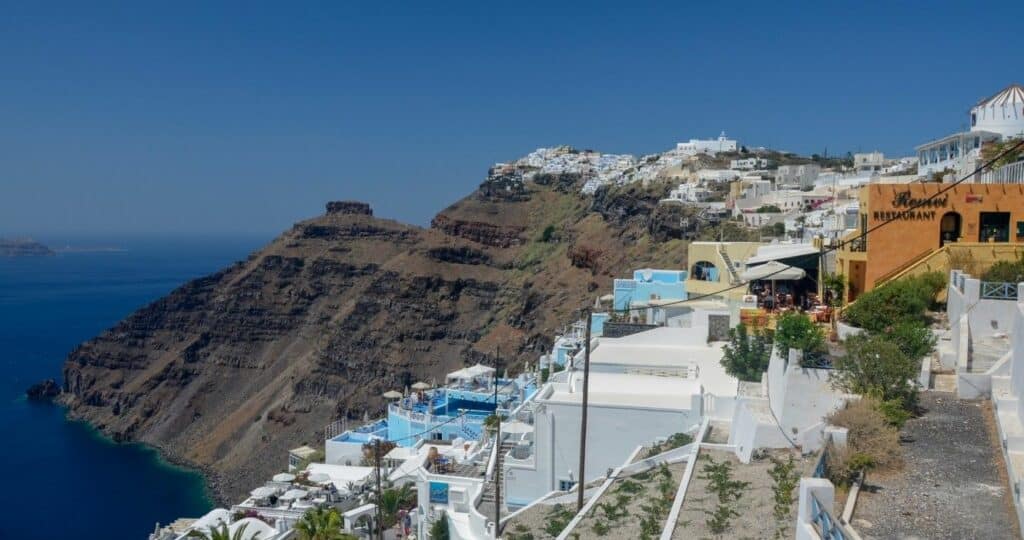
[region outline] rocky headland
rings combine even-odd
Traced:
[[[657,206],[669,187],[602,188],[594,197],[580,195],[574,177],[522,184],[513,189],[488,181],[470,195],[438,213],[429,229],[377,218],[364,202],[330,202],[325,214],[294,225],[262,249],[216,273],[185,284],[74,349],[66,359],[58,401],[67,407],[69,417],[85,420],[116,440],[145,442],[161,449],[170,460],[206,470],[219,499],[231,502],[286,465],[286,450],[304,444],[321,446],[324,426],[334,420],[382,413],[382,393],[421,380],[440,379],[447,372],[477,360],[491,364],[500,346],[502,366],[514,371],[549,349],[553,333],[612,286],[612,279],[643,265],[685,267],[686,240],[700,233],[700,224],[680,210]],[[36,390],[43,397],[57,393],[46,383]]]

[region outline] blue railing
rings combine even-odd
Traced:
[[[823,540],[846,540],[847,536],[839,524],[825,509],[817,499],[817,498],[811,495],[812,524],[815,525],[820,535]]]
[[[986,299],[1007,300],[1018,301],[1018,287],[1016,283],[1004,282],[981,282],[981,298]]]
[[[823,450],[821,454],[814,470],[813,477],[816,478],[824,478],[826,475],[826,461],[827,451]]]

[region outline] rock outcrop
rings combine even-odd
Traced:
[[[374,217],[368,205],[352,202],[330,202],[325,215],[298,223],[248,258],[211,275],[187,283],[71,351],[65,363],[60,400],[73,418],[86,420],[116,440],[140,441],[160,447],[172,460],[194,464],[215,475],[221,500],[233,501],[283,466],[288,449],[304,444],[322,446],[323,426],[340,417],[356,419],[383,412],[382,392],[437,378],[469,362],[491,362],[499,346],[504,365],[512,369],[535,360],[551,343],[551,335],[611,284],[612,278],[640,266],[679,266],[684,264],[685,246],[634,241],[648,229],[639,210],[620,223],[617,206],[605,200],[609,216],[591,210],[591,200],[565,188],[570,178],[516,190],[486,186],[439,213],[428,230]],[[38,388],[41,395],[53,394],[53,384]]]

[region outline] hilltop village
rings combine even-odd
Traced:
[[[719,237],[688,242],[685,268],[640,268],[615,280],[610,290],[593,290],[588,308],[568,319],[536,361],[512,368],[476,357],[436,379],[411,381],[380,396],[389,403],[380,418],[340,418],[316,434],[322,441],[280,455],[280,471],[232,505],[156,527],[150,540],[176,540],[223,531],[241,540],[304,538],[531,539],[606,538],[1019,538],[1024,501],[1019,488],[1024,472],[1024,126],[1024,87],[1013,84],[969,108],[969,129],[921,143],[913,156],[886,156],[879,152],[804,156],[745,144],[726,136],[690,140],[645,157],[553,146],[489,167],[481,196],[514,197],[535,185],[557,186],[590,197],[628,188],[659,189],[657,207],[682,209],[677,218],[712,227]],[[951,126],[963,120],[951,110]]]

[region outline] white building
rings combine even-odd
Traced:
[[[676,148],[676,152],[686,155],[706,154],[711,155],[715,155],[721,152],[735,152],[738,148],[737,141],[727,138],[723,131],[717,139],[707,140],[691,139],[685,143],[677,143]]]
[[[883,168],[885,164],[885,158],[883,153],[877,151],[868,153],[853,153],[854,167],[857,171],[864,172],[880,172]]]
[[[769,160],[765,158],[753,157],[748,158],[731,160],[730,164],[730,168],[736,170],[755,170],[768,168],[770,164]]]
[[[740,174],[736,171],[729,169],[701,169],[696,172],[696,177],[699,182],[728,182],[739,178]]]
[[[821,172],[821,167],[816,164],[804,164],[802,165],[782,165],[777,168],[775,183],[777,187],[782,188],[802,189],[812,187]]]
[[[970,111],[970,130],[953,134],[916,147],[919,162],[918,175],[929,176],[935,173],[950,170],[958,177],[970,173],[979,165],[980,149],[985,142],[996,141],[1024,134],[1024,87],[1018,84],[1012,84],[994,95],[978,102]]]
[[[661,202],[680,202],[693,203],[704,202],[712,198],[713,192],[697,184],[689,183],[678,184],[676,189],[671,190],[667,198]]]

